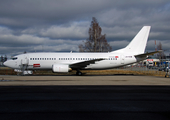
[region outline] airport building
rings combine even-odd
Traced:
[[[148,67],[153,67],[154,66],[159,67],[160,65],[160,59],[156,58],[158,57],[153,56],[149,56],[146,60],[143,61],[143,64]]]
[[[165,56],[165,58],[163,59],[159,59],[158,56],[150,56],[145,60],[144,59],[143,64],[148,67],[165,67],[166,65],[170,60],[170,56]]]

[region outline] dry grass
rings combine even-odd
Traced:
[[[93,74],[96,75],[114,75],[112,74],[117,75],[139,75],[154,76],[160,76],[164,77],[165,76],[165,72],[161,71],[137,71],[122,69],[116,69],[114,70],[97,70],[93,71],[93,70],[84,71],[85,73],[93,75]]]
[[[6,67],[5,67],[1,68],[0,69],[0,75],[16,75],[18,73],[14,72],[14,70]]]
[[[148,71],[150,70],[142,71],[136,71],[124,69],[113,69],[111,70],[81,70],[81,72],[86,74],[87,75],[138,75],[153,76],[160,76],[164,77],[165,76],[165,72],[159,71]],[[74,70],[68,73],[54,73],[51,71],[44,71],[46,70],[40,71],[38,70],[33,73],[36,75],[75,75],[76,73],[76,71]],[[17,75],[16,71],[15,73],[13,69],[7,68],[0,68],[0,75]]]

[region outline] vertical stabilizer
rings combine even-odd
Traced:
[[[128,45],[124,48],[124,52],[133,53],[134,55],[143,54],[145,50],[149,34],[151,26],[144,26],[139,32]]]

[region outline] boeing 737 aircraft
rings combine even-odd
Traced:
[[[88,69],[92,70],[107,69],[115,68],[131,64],[138,62],[142,60],[145,60],[148,55],[153,54],[159,52],[159,51],[152,52],[148,53],[144,53],[148,38],[150,30],[150,26],[144,26],[134,38],[125,48],[110,52],[106,53],[71,53],[73,52],[67,53],[28,53],[15,56],[5,62],[4,65],[11,68],[15,69],[15,71],[25,73],[29,73],[31,74],[33,70],[51,70],[54,72],[66,72],[66,73],[72,70],[76,70],[77,71],[76,75],[82,75],[82,72],[79,70],[84,70]]]

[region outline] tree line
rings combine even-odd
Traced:
[[[1,55],[0,60],[0,62],[4,62],[7,61],[7,56],[6,55],[4,56]]]

